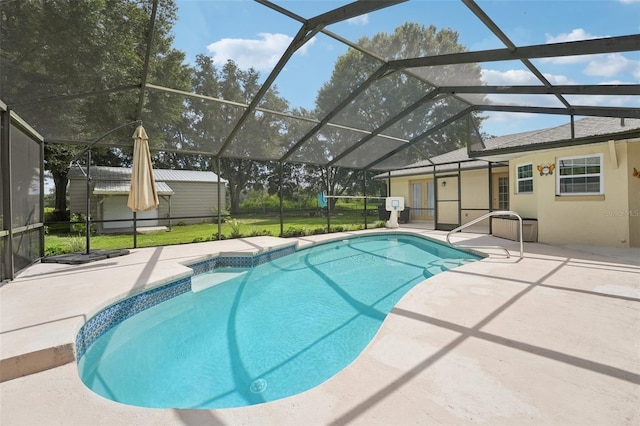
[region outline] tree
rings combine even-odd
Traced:
[[[230,213],[238,214],[242,192],[251,188],[262,186],[260,178],[268,165],[254,160],[258,158],[270,159],[276,157],[283,143],[283,136],[286,123],[279,117],[257,111],[247,117],[236,137],[228,143],[222,154],[220,176],[227,180],[230,198]],[[194,89],[198,94],[243,104],[249,104],[260,87],[258,72],[253,69],[241,70],[231,59],[219,70],[214,66],[212,58],[200,54],[196,59],[193,83]],[[188,113],[191,124],[189,135],[189,146],[198,151],[216,154],[222,149],[228,136],[244,112],[244,108],[227,102],[218,102],[200,98],[188,100]],[[284,111],[288,108],[287,102],[278,95],[276,87],[270,89],[261,101],[260,106],[271,110]],[[211,160],[203,157],[203,165],[209,167]]]
[[[438,69],[436,74],[417,69],[414,74],[420,74],[423,78],[404,72],[390,73],[372,83],[348,107],[341,111],[336,119],[342,124],[367,131],[375,129],[428,93],[433,87],[430,83],[443,83],[439,80],[444,75],[448,78],[464,79],[467,85],[481,84],[480,67],[474,64],[467,64],[446,70]],[[393,34],[380,33],[370,38],[364,37],[357,43],[366,50],[391,60],[466,51],[465,47],[458,43],[458,33],[449,29],[437,30],[435,26],[426,27],[413,23],[406,23],[396,29]],[[321,88],[316,99],[316,113],[319,118],[325,116],[343,99],[345,93],[350,93],[364,82],[382,65],[381,61],[354,49],[350,49],[337,60],[330,80]],[[438,96],[411,115],[393,125],[387,132],[396,137],[411,140],[465,108],[464,103],[450,96]],[[403,163],[417,161],[461,147],[468,138],[467,120],[459,120],[446,127],[439,133],[414,144],[412,148],[398,153]],[[364,135],[343,129],[326,127],[316,137],[323,144],[307,144],[300,148],[308,151],[322,149],[314,154],[330,160],[341,154],[347,147],[361,139]],[[395,142],[374,139],[336,164],[341,166],[358,168],[367,166],[386,152],[402,144]]]
[[[139,90],[112,90],[124,85],[138,84],[142,81],[152,0],[87,0],[80,2],[56,1],[25,1],[3,2],[0,7],[0,35],[2,39],[0,95],[9,105],[15,104],[18,113],[48,140],[52,138],[92,141],[108,130],[141,117],[137,116]],[[176,7],[172,0],[161,2],[156,20],[152,54],[149,70],[150,80],[165,82],[171,87],[189,90],[189,69],[183,65],[184,54],[171,48],[171,29],[176,18]],[[145,96],[145,126],[148,132],[157,137],[150,139],[153,146],[173,143],[160,135],[169,134],[162,131],[180,122],[182,100],[176,96],[147,92]],[[66,210],[66,176],[70,162],[82,151],[81,147],[45,143],[45,168],[51,172],[56,188],[56,210]],[[99,164],[121,165],[127,163],[128,150],[111,150],[96,148],[93,156]],[[134,128],[126,128],[110,136],[110,140],[130,143]],[[87,95],[63,99],[65,95]]]

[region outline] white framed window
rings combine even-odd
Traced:
[[[516,190],[518,194],[525,193],[533,193],[533,166],[532,162],[527,164],[516,165]]]
[[[557,172],[556,185],[556,195],[603,195],[602,154],[594,154],[592,155],[558,158],[556,168]]]

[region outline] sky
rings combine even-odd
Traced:
[[[258,3],[248,0],[177,0],[179,18],[174,28],[174,47],[185,52],[190,63],[200,54],[211,56],[219,66],[232,58],[243,70],[253,66],[264,78],[268,75],[300,27],[299,23]],[[640,33],[640,0],[540,1],[517,0],[487,1],[476,2],[517,46],[533,45]],[[379,32],[392,33],[397,26],[409,21],[439,29],[448,28],[459,33],[459,42],[471,50],[499,49],[505,47],[461,1],[413,0],[328,27],[329,31],[354,42],[364,36],[371,37]],[[275,82],[280,94],[288,99],[291,107],[313,108],[318,89],[329,80],[336,61],[348,49],[345,45],[323,34],[318,34],[297,51]],[[531,61],[552,84],[640,84],[640,51],[628,53],[573,57]],[[483,126],[483,132],[497,136],[553,126],[567,123],[569,117],[528,114],[491,113]],[[539,81],[520,61],[481,63],[483,80],[489,85],[539,85]],[[348,1],[326,0],[319,1],[307,0],[285,1],[272,1],[306,19],[350,3]],[[582,96],[566,98],[577,105],[640,107],[640,101],[633,98]],[[499,103],[524,102],[532,106],[561,106],[553,96],[521,97],[492,95],[492,101]]]

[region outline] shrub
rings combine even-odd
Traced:
[[[249,235],[253,237],[256,236],[272,236],[272,233],[268,230],[264,229],[260,230],[256,227],[254,227],[250,230]]]
[[[308,235],[307,230],[304,228],[299,228],[289,227],[282,233],[281,237],[287,238],[294,237],[300,237]]]
[[[238,238],[242,237],[242,235],[240,231],[240,225],[237,220],[238,219],[232,219],[231,223],[230,224],[231,230],[230,237],[233,238]]]
[[[71,232],[79,234],[86,234],[86,215],[83,214],[73,213],[70,219],[71,222],[78,222],[76,223],[71,223]],[[96,235],[95,225],[91,223],[91,235]]]
[[[67,243],[68,247],[68,251],[65,252],[67,253],[71,253],[84,251],[86,247],[85,244],[86,242],[84,238],[77,236],[73,236],[68,239]]]

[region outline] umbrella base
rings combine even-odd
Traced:
[[[129,254],[129,250],[125,249],[120,249],[116,250],[95,250],[88,253],[74,253],[51,256],[44,257],[41,259],[41,263],[78,264],[82,264],[105,259]]]

